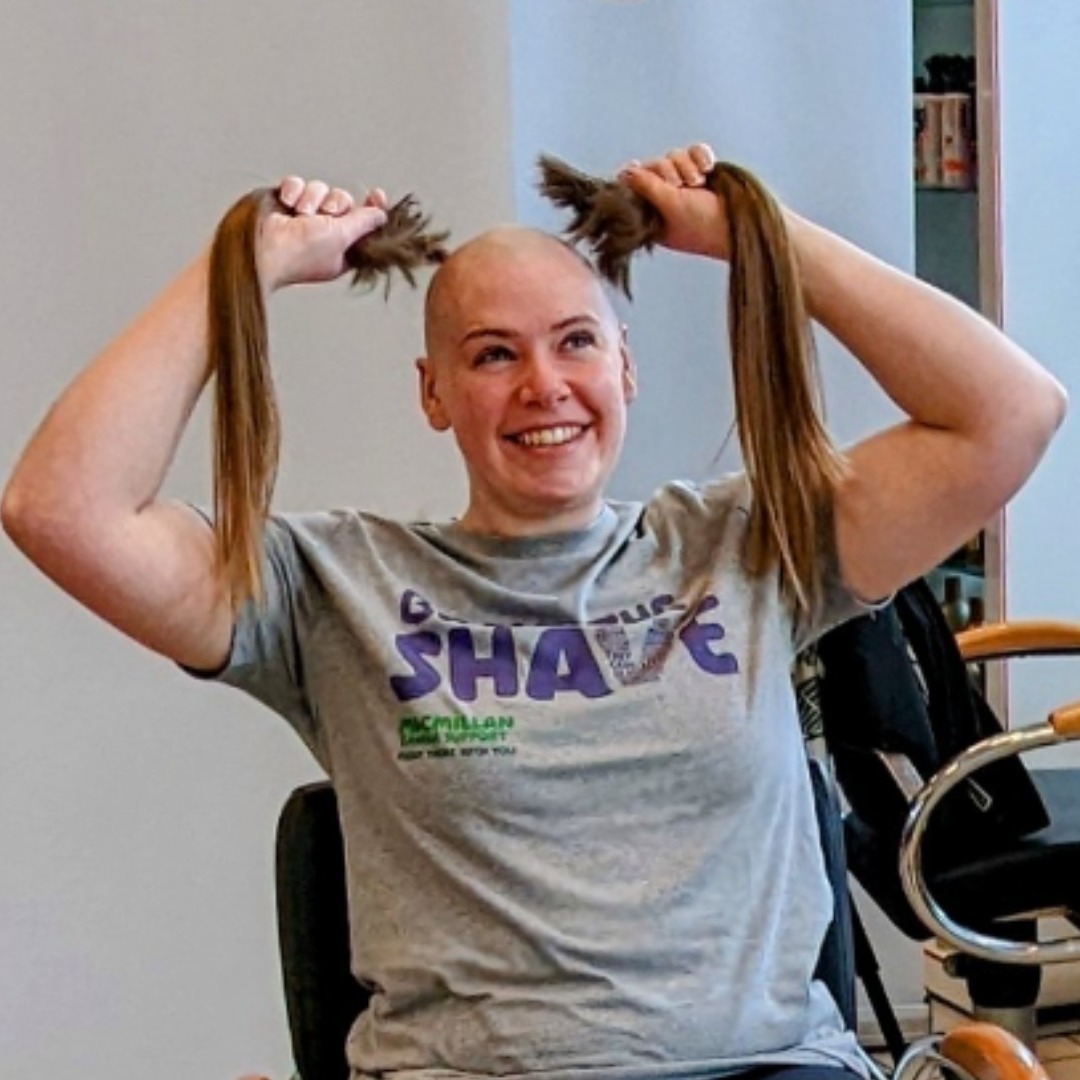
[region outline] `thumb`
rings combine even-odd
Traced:
[[[387,211],[379,206],[359,205],[337,219],[342,231],[342,238],[346,249],[350,247],[365,236],[384,226],[388,219]]]

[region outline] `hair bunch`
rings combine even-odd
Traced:
[[[262,189],[247,193],[232,206],[218,226],[211,246],[208,287],[208,365],[216,380],[213,416],[213,496],[218,564],[234,609],[249,598],[263,598],[261,531],[270,508],[279,459],[280,424],[269,360],[267,320],[256,260],[257,235],[262,220],[273,211],[286,212],[272,190]],[[415,286],[414,272],[422,266],[444,261],[446,232],[433,232],[411,194],[390,207],[386,224],[353,245],[345,255],[356,285],[369,288],[384,279],[388,293],[394,271]]]
[[[779,204],[750,172],[729,163],[717,163],[705,178],[708,188],[725,201],[731,235],[728,305],[728,329],[733,368],[737,428],[752,496],[745,560],[748,572],[757,578],[778,566],[781,591],[796,613],[813,616],[823,601],[823,583],[818,569],[820,552],[833,548],[832,493],[847,468],[842,454],[833,446],[821,418],[821,397],[814,345],[794,251]],[[634,252],[651,249],[660,239],[664,226],[660,212],[622,183],[590,177],[546,155],[540,159],[540,192],[574,214],[566,233],[571,241],[589,246],[599,273],[629,296],[629,265]]]

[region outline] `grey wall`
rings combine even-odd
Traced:
[[[420,194],[428,207],[462,236],[511,213],[506,11],[488,0],[327,0],[316,5],[105,0],[86,5],[7,0],[0,44],[0,203],[7,208],[0,271],[0,472],[5,478],[37,419],[64,383],[203,244],[226,206],[244,191],[293,171]],[[197,685],[82,612],[29,567],[6,540],[0,542],[0,684],[3,688],[0,781],[0,1076],[182,1080],[235,1076],[258,1068],[279,1079],[290,1075],[274,937],[271,846],[276,811],[292,785],[317,774],[296,738],[269,713],[232,692]],[[449,446],[428,435],[414,402],[412,359],[419,347],[416,301],[403,290],[390,303],[350,297],[345,287],[284,293],[274,301],[275,346],[284,412],[283,506],[364,503],[392,514],[456,511],[463,486]],[[206,431],[201,418],[172,478],[174,492],[199,501],[207,498]]]

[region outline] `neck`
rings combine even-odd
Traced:
[[[584,505],[539,511],[533,514],[512,513],[504,510],[488,507],[481,508],[472,503],[459,521],[459,525],[468,532],[493,537],[509,539],[519,539],[579,531],[589,527],[599,515],[603,505],[601,498],[595,498]]]

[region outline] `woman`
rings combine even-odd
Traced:
[[[1064,391],[1029,357],[971,310],[785,210],[809,312],[862,362],[909,419],[854,446],[828,505],[829,526],[814,565],[815,605],[792,604],[775,568],[750,574],[744,562],[750,494],[744,477],[666,486],[644,505],[604,499],[636,384],[625,336],[594,273],[560,241],[525,229],[494,229],[460,248],[432,278],[425,315],[426,355],[418,364],[421,404],[433,428],[453,432],[468,471],[468,504],[457,522],[401,524],[353,511],[275,517],[266,525],[265,599],[235,612],[217,568],[213,528],[192,509],[157,498],[177,442],[206,380],[206,259],[191,267],[64,392],[27,448],[4,495],[4,524],[19,546],[67,591],[135,639],[195,671],[246,688],[288,719],[335,781],[350,869],[354,970],[376,989],[347,1050],[355,1075],[610,1077],[707,1077],[738,1069],[866,1072],[826,990],[811,977],[832,904],[821,863],[788,669],[795,649],[931,567],[980,528],[1029,476],[1065,413]],[[257,263],[264,290],[341,276],[346,249],[386,220],[381,192],[355,206],[347,192],[290,177],[258,236]],[[704,184],[713,153],[702,143],[624,171],[620,178],[663,216],[662,243],[675,250],[724,260],[731,246],[726,204]]]

